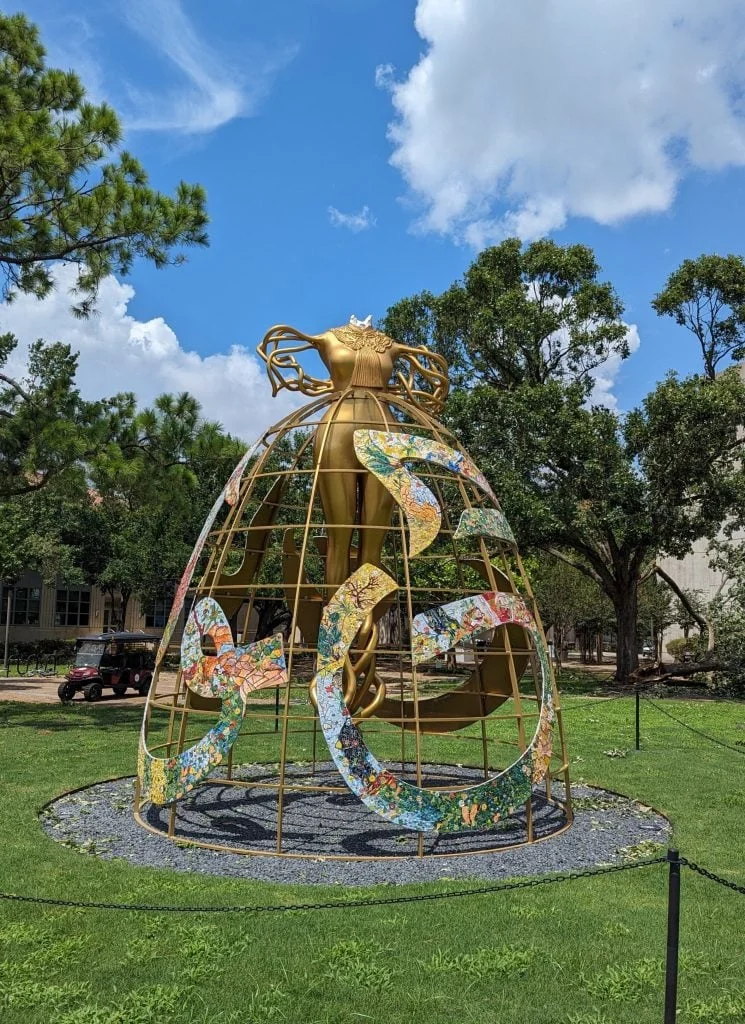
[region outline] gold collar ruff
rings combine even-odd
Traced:
[[[390,348],[393,343],[392,339],[381,332],[369,327],[359,328],[349,324],[333,329],[331,333],[348,348],[355,351],[370,350],[381,353]]]

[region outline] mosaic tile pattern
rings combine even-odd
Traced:
[[[455,539],[462,539],[474,536],[479,537],[489,537],[505,540],[514,545],[515,539],[506,517],[500,510],[491,508],[473,508],[463,510],[454,535]]]
[[[175,593],[174,599],[158,650],[156,665],[159,665],[165,655],[183,606],[187,590],[191,582],[195,568],[213,524],[224,503],[232,506],[237,502],[242,477],[249,462],[261,446],[261,440],[245,452],[210,511],[199,535]]]
[[[221,698],[221,709],[217,723],[195,744],[175,757],[161,758],[153,756],[147,747],[143,730],[141,734],[138,756],[138,773],[142,797],[159,806],[179,800],[213,772],[224,759],[238,736],[244,717],[248,694],[257,689],[282,685],[287,682],[282,636],[278,634],[241,648],[235,648],[230,627],[220,606],[212,598],[204,598],[192,610],[182,639],[181,662],[183,677],[190,689],[203,696]],[[200,642],[204,636],[211,637],[218,652],[215,656],[203,656]]]
[[[519,596],[510,594],[486,594],[462,600],[416,617],[413,624],[418,663],[450,647],[454,639],[513,622],[528,629],[535,645],[542,673],[542,700],[538,727],[529,747],[506,771],[467,789],[448,792],[425,789],[399,779],[394,773],[382,767],[366,745],[345,704],[342,682],[343,659],[368,611],[395,588],[394,582],[381,570],[371,565],[363,565],[337,590],[323,614],[319,636],[319,665],[315,682],[320,723],[332,757],[347,785],[369,808],[394,823],[422,832],[434,830],[445,832],[490,828],[530,798],[533,784],[545,777],[551,754],[552,726],[554,715],[548,658],[543,639],[530,611]]]
[[[416,460],[437,464],[472,482],[496,502],[495,497],[486,479],[468,456],[432,439],[408,434],[371,430],[355,430],[354,435],[355,452],[362,465],[378,478],[394,497],[405,514],[409,531],[409,553],[411,558],[427,548],[438,534],[441,524],[441,512],[439,503],[430,489],[404,465],[404,460]]]

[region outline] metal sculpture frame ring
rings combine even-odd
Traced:
[[[244,719],[247,696],[255,690],[284,684],[287,678],[281,633],[243,647],[235,647],[230,627],[220,606],[212,598],[204,598],[192,609],[182,638],[181,661],[184,679],[189,688],[201,696],[217,697],[221,701],[218,721],[197,743],[175,756],[164,758],[155,757],[148,748],[143,729],[138,754],[138,776],[142,796],[155,804],[167,804],[181,799],[199,783],[209,776],[227,755],[238,736]],[[206,635],[212,639],[217,651],[217,656],[203,655],[200,642]]]
[[[414,664],[420,663],[445,652],[465,637],[510,624],[521,626],[532,638],[541,671],[541,705],[537,728],[532,741],[508,769],[482,783],[466,789],[445,792],[412,785],[383,768],[367,748],[347,706],[342,683],[344,661],[366,615],[398,586],[383,570],[365,564],[338,588],[324,611],[318,641],[318,670],[314,682],[320,722],[332,757],[348,786],[368,807],[395,823],[419,831],[461,831],[467,828],[489,828],[531,797],[533,785],[545,779],[551,756],[554,713],[552,684],[547,651],[540,629],[523,599],[517,594],[489,592],[462,599],[416,617],[412,623]],[[440,509],[436,497],[404,464],[403,459],[434,462],[473,482],[497,502],[487,481],[470,459],[440,443],[413,435],[359,429],[353,437],[359,461],[387,487],[403,509],[409,527],[411,555],[425,550],[440,530]],[[480,517],[469,515],[469,529],[515,543],[505,518],[496,509]]]
[[[406,782],[382,766],[366,746],[345,702],[342,681],[344,658],[365,617],[378,602],[397,589],[395,582],[382,569],[364,564],[337,590],[324,612],[319,637],[319,671],[314,678],[320,723],[333,760],[350,789],[372,810],[394,823],[414,830],[450,832],[493,827],[495,823],[531,798],[532,786],[545,778],[551,755],[551,738],[554,715],[552,688],[546,648],[532,614],[518,595],[486,593],[463,599],[414,618],[414,632],[417,664],[447,649],[461,637],[513,622],[530,631],[541,669],[541,707],[537,729],[531,743],[509,768],[478,785],[454,791],[429,790]]]

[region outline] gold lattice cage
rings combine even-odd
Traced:
[[[441,504],[443,524],[435,541],[423,553],[410,558],[403,510],[394,504],[387,522],[328,522],[324,506],[324,474],[360,474],[360,467],[328,468],[318,456],[319,437],[348,415],[350,400],[375,411],[368,421],[355,421],[355,427],[408,432],[459,449],[458,441],[419,404],[399,395],[357,388],[323,395],[266,432],[242,480],[237,502],[223,509],[207,539],[186,605],[210,596],[221,606],[238,642],[249,643],[278,620],[284,628],[288,681],[284,687],[249,694],[241,732],[221,770],[201,783],[185,800],[160,809],[137,796],[135,815],[143,827],[195,845],[244,853],[299,856],[366,857],[491,852],[546,838],[571,824],[568,766],[558,696],[554,690],[553,752],[546,777],[523,807],[490,830],[445,836],[410,833],[380,820],[351,793],[335,769],[318,722],[311,685],[317,668],[319,623],[331,593],[327,563],[330,542],[349,535],[349,570],[354,570],[368,530],[378,530],[383,538],[379,564],[398,586],[393,596],[379,605],[353,645],[343,674],[346,704],[368,747],[401,777],[422,786],[454,791],[506,769],[529,744],[535,730],[541,698],[540,672],[534,643],[525,629],[516,624],[464,642],[429,664],[413,664],[411,623],[418,612],[486,591],[520,593],[541,627],[529,582],[516,548],[503,540],[454,536],[462,510],[483,507],[485,495],[470,482],[432,464],[415,471]],[[167,663],[156,671],[143,728],[149,750],[161,757],[174,757],[202,736],[219,711],[219,701],[199,696],[186,687],[181,669],[169,670]]]

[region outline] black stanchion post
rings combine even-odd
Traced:
[[[667,935],[666,970],[664,1024],[676,1024],[678,975],[680,906],[681,864],[678,850],[670,848],[667,852],[667,861],[669,866]]]
[[[635,688],[635,748],[638,752],[640,749],[640,693],[638,685]]]
[[[275,687],[275,716],[274,731],[277,732],[279,731],[279,687]]]

